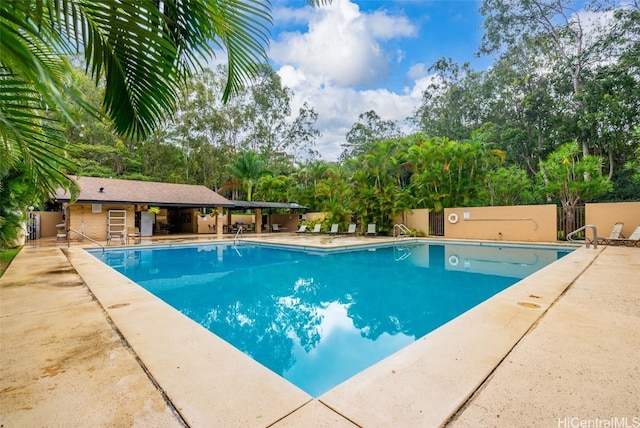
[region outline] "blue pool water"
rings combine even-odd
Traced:
[[[316,397],[364,369],[402,348],[526,276],[568,253],[567,250],[492,246],[406,243],[401,245],[332,252],[289,249],[247,244],[236,247],[228,243],[189,246],[117,249],[92,254],[270,369]]]

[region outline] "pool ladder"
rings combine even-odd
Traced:
[[[406,237],[410,237],[412,233],[410,229],[405,225],[401,223],[399,224],[395,224],[393,230],[393,235],[396,239],[400,239]],[[396,235],[396,231],[397,229],[397,233]]]
[[[234,248],[237,244],[237,241],[242,234],[243,230],[243,226],[239,226],[238,230],[235,235],[234,238]]]
[[[597,234],[597,230],[596,226],[591,224],[586,225],[581,227],[569,233],[566,238],[568,242],[578,242],[585,243],[587,248],[589,248],[590,244],[593,244],[594,249],[597,249],[597,241],[598,239]],[[593,240],[591,241],[588,240],[585,233],[585,240],[580,240],[572,239],[574,235],[583,230],[588,229],[586,228],[591,228],[593,235]]]
[[[395,224],[393,230],[393,235],[395,240],[399,240],[403,238],[411,236],[411,231],[406,225],[399,223],[401,224]],[[412,253],[411,249],[396,245],[394,245],[394,261],[402,261],[410,257]]]

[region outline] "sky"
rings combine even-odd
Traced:
[[[292,111],[296,112],[306,102],[315,109],[319,116],[316,126],[322,134],[315,146],[324,161],[333,161],[339,157],[346,135],[361,114],[373,109],[383,120],[405,121],[420,104],[423,92],[429,81],[429,67],[441,58],[446,57],[459,64],[469,61],[474,69],[484,70],[491,64],[491,58],[479,58],[475,56],[483,34],[482,17],[479,13],[480,1],[458,0],[333,0],[330,5],[313,8],[304,0],[274,0],[272,4],[273,25],[268,55],[273,68],[280,76],[284,85],[293,91]]]

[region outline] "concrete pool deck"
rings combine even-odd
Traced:
[[[293,386],[86,253],[79,245],[60,246],[25,246],[0,280],[0,426],[185,426],[328,427],[534,426],[575,427],[582,421],[607,420],[625,421],[627,427],[640,425],[640,249],[618,246],[582,247],[331,390],[316,399]],[[332,247],[384,241],[384,238],[313,237],[285,234],[258,238],[267,242]]]

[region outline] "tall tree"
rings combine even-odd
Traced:
[[[415,111],[412,119],[421,133],[430,137],[446,137],[452,140],[461,140],[469,137],[472,131],[482,124],[482,113],[485,108],[484,97],[481,92],[484,73],[473,70],[468,63],[461,65],[456,64],[449,58],[441,58],[429,70],[435,74],[428,88],[424,91],[421,105]]]
[[[346,136],[346,143],[342,145],[343,150],[340,156],[340,160],[344,161],[350,158],[354,158],[369,151],[374,143],[397,138],[402,134],[396,122],[391,120],[383,120],[373,109],[359,115],[357,122],[353,124]]]
[[[292,94],[290,89],[284,86],[278,74],[269,65],[261,67],[260,74],[249,88],[249,92],[247,102],[244,107],[246,111],[246,135],[243,148],[259,152],[267,159],[274,162],[281,160],[284,154],[293,156],[305,154],[305,158],[313,158],[316,154],[314,150],[315,140],[321,135],[315,127],[318,115],[306,102],[292,119],[291,100]]]
[[[504,48],[512,48],[524,43],[531,47],[536,46],[541,57],[546,58],[546,72],[553,70],[556,74],[565,75],[571,86],[571,97],[567,101],[566,106],[576,116],[581,109],[580,102],[585,70],[591,65],[600,61],[603,53],[587,35],[587,26],[572,0],[522,0],[515,3],[507,0],[483,0],[480,12],[485,18],[484,24],[485,32],[480,50],[481,53],[495,53]],[[581,138],[583,155],[589,155],[589,147],[587,139]]]

